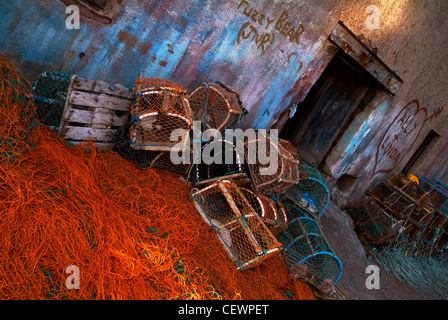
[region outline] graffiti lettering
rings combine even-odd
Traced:
[[[421,108],[418,100],[413,100],[405,106],[402,109],[389,126],[379,143],[375,157],[375,162],[372,177],[377,173],[381,172],[388,173],[396,169],[414,144],[421,132],[425,124],[440,115],[444,107],[441,107],[435,110],[432,115],[427,116],[427,108]]]
[[[268,29],[271,24],[271,23],[275,21],[275,19],[270,20],[268,16],[267,18],[267,24],[266,29]]]
[[[275,35],[272,33],[266,32],[259,34],[257,29],[249,22],[246,22],[241,28],[238,33],[237,42],[239,45],[242,39],[244,40],[248,39],[253,35],[252,39],[257,45],[257,49],[261,49],[263,55],[269,48],[275,40]]]
[[[389,158],[395,160],[393,161],[398,161],[400,157],[400,154],[398,150],[395,146],[396,144],[399,140],[399,135],[395,134],[393,139],[390,141],[388,140],[392,137],[390,135],[386,138],[381,147],[384,151],[385,155]],[[389,141],[387,145],[385,144]]]
[[[271,46],[275,38],[274,32],[268,32],[268,29],[272,26],[275,31],[279,33],[284,37],[290,41],[288,42],[299,44],[299,38],[304,31],[304,27],[301,23],[299,26],[295,26],[286,10],[282,12],[278,19],[270,17],[253,8],[247,0],[242,0],[238,6],[238,10],[242,10],[244,15],[250,18],[250,22],[262,26],[265,30],[263,33],[259,31],[252,25],[245,23],[240,30],[238,36],[238,45],[242,39],[248,39],[253,32],[257,44],[257,48],[262,50],[263,55],[270,46]],[[250,28],[250,33],[246,35],[243,31],[247,28]],[[257,36],[260,32],[260,37]]]
[[[245,0],[242,0],[238,8],[240,10],[241,6],[246,5],[246,6],[243,11],[243,14],[248,17],[254,22],[260,24],[258,25],[264,26],[265,22],[264,21],[266,18],[267,22],[266,29],[268,28],[271,23],[275,21],[275,19],[271,19],[264,14],[261,13],[255,9],[250,7],[249,3]]]
[[[283,11],[277,22],[275,26],[275,29],[280,32],[283,36],[288,37],[290,42],[294,42],[299,45],[299,36],[304,32],[304,28],[302,24],[298,25],[297,30],[290,21],[286,21],[290,18],[289,17],[288,13],[285,11]]]

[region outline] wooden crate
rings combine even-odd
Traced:
[[[82,78],[72,74],[63,113],[58,133],[61,138],[74,144],[78,144],[91,139],[97,147],[104,148],[113,148],[115,144],[115,139],[118,129],[127,125],[130,114],[130,109],[134,96],[133,91],[119,84],[111,84],[101,81],[91,80]]]

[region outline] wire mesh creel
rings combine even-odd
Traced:
[[[244,194],[235,183],[226,180],[222,180],[200,190],[194,188],[190,194],[190,198],[196,209],[204,221],[215,230],[219,240],[229,256],[236,265],[238,270],[243,270],[254,267],[260,264],[269,257],[277,254],[281,249],[281,245],[261,219],[255,208],[259,205],[254,198]]]
[[[419,176],[420,186],[424,191],[428,193],[429,201],[431,205],[438,213],[438,221],[434,221],[433,227],[443,229],[447,228],[448,222],[448,190],[445,189],[445,187],[430,179],[425,177]]]
[[[196,121],[201,121],[204,129],[216,129],[222,132],[227,128],[235,124],[240,121],[242,116],[248,112],[244,109],[239,93],[232,88],[220,82],[214,83],[203,82],[203,83],[196,87],[189,95],[189,100],[193,113],[193,119]]]
[[[53,132],[57,134],[59,130],[59,127],[64,109],[71,75],[66,73],[60,72],[47,71],[41,73],[33,83],[32,92],[34,103],[36,107],[36,116],[42,123],[50,127]]]
[[[320,218],[328,207],[330,200],[330,192],[326,180],[318,170],[310,166],[304,165],[299,165],[300,179],[298,183],[285,191],[285,196],[289,198],[316,218]]]
[[[380,180],[374,187],[368,191],[368,194],[382,205],[392,212],[394,216],[400,219],[405,219],[409,217],[414,210],[416,206],[414,202],[404,195],[401,191],[397,190],[383,180]]]
[[[243,194],[250,202],[252,206],[255,210],[262,220],[268,227],[274,235],[283,230],[287,228],[288,220],[285,208],[283,204],[269,197],[263,195],[259,193],[256,193],[249,189],[245,188],[240,188],[240,190]]]
[[[131,108],[131,118],[130,139],[131,147],[135,149],[139,149],[155,151],[162,151],[181,150],[186,148],[188,143],[190,131],[192,124],[192,114],[186,91],[171,81],[160,78],[150,78],[140,77],[135,80],[135,100]],[[178,129],[177,141],[172,141],[171,136],[175,129]]]
[[[399,220],[392,215],[373,199],[368,196],[364,196],[359,206],[346,209],[354,221],[357,231],[361,233],[369,244],[374,246],[390,244],[395,238],[400,229],[406,227],[406,224],[404,220]]]
[[[303,278],[313,284],[318,288],[327,293],[331,293],[342,275],[342,264],[339,258],[335,254],[322,233],[318,223],[312,217],[302,216],[295,219],[288,224],[288,229],[282,231],[276,235],[277,239],[282,243],[285,256],[285,262],[291,275],[295,278]]]
[[[277,140],[271,138],[269,134],[262,130],[257,130],[258,138],[250,138],[245,141],[245,159],[248,166],[254,189],[258,192],[270,196],[276,196],[284,193],[286,189],[298,183],[299,179],[299,161],[292,156]],[[272,163],[263,164],[260,160],[259,155],[265,150],[268,158],[272,153],[276,154],[277,167],[275,172],[271,174],[263,174],[262,170],[270,167]]]
[[[189,171],[191,166],[188,161],[184,161],[176,165],[171,159],[171,152],[165,151],[147,151],[146,156],[147,161],[150,168],[162,170],[171,172],[187,177]]]
[[[202,158],[200,164],[193,164],[189,173],[189,181],[194,185],[199,188],[215,183],[218,180],[229,180],[236,183],[240,186],[244,186],[249,184],[250,180],[247,174],[246,165],[244,162],[244,157],[241,158],[235,147],[234,143],[220,138],[219,140],[206,142],[202,147],[201,155],[208,154],[212,159],[212,163],[205,163]]]

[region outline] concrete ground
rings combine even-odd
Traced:
[[[402,282],[395,277],[389,274],[376,262],[369,256],[357,236],[354,230],[354,225],[351,217],[332,202],[330,202],[329,206],[320,219],[322,230],[324,234],[335,253],[341,260],[343,267],[343,271],[339,283],[346,292],[356,300],[423,300],[427,298],[412,287]],[[380,269],[380,289],[367,289],[365,284],[366,280],[370,273],[366,274],[366,268],[370,265],[377,265]],[[436,299],[438,298],[435,294],[431,299]]]

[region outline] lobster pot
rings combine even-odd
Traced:
[[[448,249],[448,230],[444,230],[446,231],[441,232],[438,237],[437,237],[435,242],[436,246],[439,250],[440,251],[447,251]]]
[[[287,230],[281,231],[276,237],[283,246],[287,268],[290,274],[295,277],[301,277],[313,284],[318,288],[323,288],[323,286],[329,286],[333,288],[340,279],[342,272],[342,264],[340,260],[334,253],[323,235],[317,222],[313,219],[309,217],[299,217],[290,223]]]
[[[147,161],[150,168],[162,170],[172,172],[180,175],[187,176],[191,166],[190,163],[190,159],[185,159],[185,154],[181,153],[183,151],[171,151],[174,152],[179,152],[179,157],[183,157],[180,163],[174,163],[171,158],[171,152],[165,151],[147,151]]]
[[[229,180],[236,183],[240,186],[244,186],[249,184],[250,180],[246,172],[246,166],[244,162],[244,158],[240,158],[239,154],[236,152],[234,143],[224,140],[219,140],[205,143],[201,151],[202,156],[206,155],[212,158],[209,164],[202,160],[200,164],[194,164],[190,173],[189,179],[196,187],[200,188],[211,184],[223,179]]]
[[[167,79],[138,77],[135,82],[135,100],[132,106],[131,111],[130,144],[133,149],[156,151],[162,151],[181,150],[186,148],[189,142],[189,136],[192,123],[192,114],[186,92],[181,88]]]
[[[312,217],[312,215],[301,206],[296,203],[296,201],[294,201],[285,196],[285,197],[281,198],[280,200],[285,210],[288,223],[300,217]]]
[[[287,224],[288,222],[285,209],[283,204],[271,198],[265,196],[261,194],[258,194],[249,189],[245,188],[240,188],[240,190],[244,196],[248,199],[252,207],[257,213],[275,236],[278,232],[287,228]]]
[[[428,193],[430,205],[434,207],[435,211],[436,210],[447,216],[448,216],[448,190],[445,189],[445,187],[425,177],[419,177],[420,186],[424,191]]]
[[[279,142],[281,146],[285,149],[296,159],[298,158],[298,153],[297,149],[293,146],[291,142],[287,140],[279,138]]]
[[[288,218],[287,220],[286,210],[284,206],[281,202],[275,200],[269,197],[260,194],[258,195],[264,206],[264,211],[262,215],[262,219],[265,223],[272,230],[275,235],[280,231],[286,229],[288,224]]]
[[[215,230],[219,240],[222,244],[228,255],[236,265],[238,270],[244,270],[258,265],[270,256],[275,255],[281,250],[281,245],[260,218],[252,204],[254,199],[248,199],[241,191],[237,185],[227,180],[221,180],[214,184],[200,190],[194,189],[190,194],[190,198],[196,209],[205,222]]]
[[[418,224],[421,226],[427,226],[433,221],[434,215],[434,210],[433,208],[429,206],[425,206],[425,207],[418,209],[416,208],[411,214],[409,218],[410,223]]]
[[[253,186],[257,192],[270,196],[275,196],[284,193],[286,189],[298,183],[299,179],[299,161],[296,159],[274,139],[271,139],[269,135],[265,131],[259,130],[257,138],[245,140],[245,156]],[[266,159],[261,159],[260,155],[266,155]],[[266,160],[270,160],[266,165]]]
[[[38,119],[44,124],[50,127],[50,128],[54,133],[58,134],[60,124],[65,105],[68,90],[70,83],[70,74],[59,72],[54,72],[48,71],[40,74],[36,80],[34,81],[32,90],[33,100],[36,107],[36,114]]]
[[[425,230],[422,234],[421,238],[428,244],[426,245],[432,245],[433,249],[443,249],[443,245],[445,244],[446,235],[447,235],[446,231],[429,227],[425,229]]]
[[[193,119],[196,121],[201,121],[204,129],[216,129],[222,132],[239,121],[245,112],[239,93],[222,83],[210,83],[204,82],[193,90],[189,95],[189,100],[193,114]]]
[[[419,208],[423,207],[427,205],[430,199],[429,194],[423,189],[415,182],[407,178],[404,174],[400,173],[396,173],[391,177],[386,180],[388,184],[397,190],[408,196]]]
[[[383,206],[387,208],[396,218],[401,219],[407,219],[412,213],[415,210],[416,204],[412,201],[405,195],[388,184],[384,181],[379,181],[372,189],[368,191],[368,194],[377,201]]]
[[[330,192],[326,182],[326,180],[318,170],[309,166],[299,166],[299,169],[301,178],[297,184],[287,189],[285,195],[316,218],[320,218],[323,214],[328,206],[330,201]]]
[[[444,214],[439,211],[435,211],[433,217],[433,218],[428,224],[428,225],[430,228],[443,231],[448,229],[448,216]]]
[[[76,75],[72,75],[70,79],[70,83],[60,124],[58,134],[61,138],[68,141],[73,144],[78,144],[88,140],[93,141],[97,147],[104,148],[111,148],[115,147],[116,142],[119,129],[128,125],[131,105],[134,97],[132,90],[119,84],[111,84],[101,81],[95,81],[82,78]]]
[[[367,242],[372,245],[384,245],[393,241],[400,230],[407,226],[407,222],[403,220],[398,220],[373,199],[367,196],[362,199],[360,208],[351,208],[347,209],[354,221],[357,229],[364,237]]]

